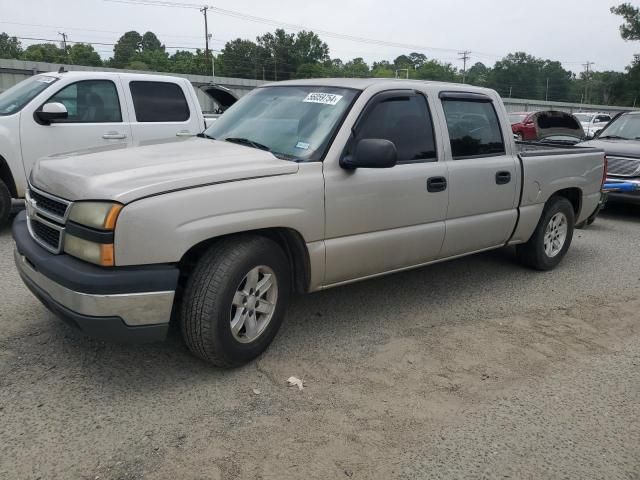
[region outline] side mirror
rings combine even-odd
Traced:
[[[68,116],[68,112],[64,104],[57,102],[51,102],[44,105],[41,110],[36,111],[35,114],[40,123],[47,125],[57,120],[66,119]]]
[[[345,169],[350,170],[361,168],[389,168],[394,167],[397,163],[397,151],[393,142],[385,139],[362,139],[357,143],[354,154],[343,157],[340,161],[340,166]]]

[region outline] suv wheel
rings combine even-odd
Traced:
[[[527,243],[517,246],[516,250],[519,260],[526,265],[539,270],[551,270],[560,262],[566,253],[571,243],[573,235],[575,216],[572,204],[565,197],[552,197],[547,203],[540,220],[532,236]]]
[[[8,188],[5,183],[0,180],[0,229],[7,225],[9,220],[12,208],[12,201],[10,192]]]
[[[239,366],[253,359],[262,353],[273,340],[284,318],[291,288],[291,274],[287,257],[278,244],[267,237],[230,237],[212,246],[198,262],[187,283],[181,311],[181,323],[183,336],[188,347],[195,355],[218,366],[225,367]]]

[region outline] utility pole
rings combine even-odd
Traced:
[[[462,56],[458,58],[463,61],[463,79],[462,84],[466,83],[466,68],[467,62],[470,58],[471,51],[465,51],[461,52],[457,53]]]
[[[509,89],[509,98],[513,97],[512,96],[512,88],[514,87],[510,86]]]
[[[591,72],[591,66],[594,65],[594,62],[587,61],[586,63],[582,65],[585,69],[585,76],[584,74],[585,82],[585,86],[584,101],[586,104],[590,104],[589,91]]]
[[[546,82],[546,86],[545,101],[548,101],[549,84],[549,79],[547,76]]]
[[[64,32],[58,32],[58,34],[62,36],[62,41],[63,49],[65,53],[65,57],[67,60],[68,61],[67,39],[67,34]]]
[[[203,6],[200,10],[200,12],[202,12],[204,16],[205,36],[205,63],[209,58],[209,40],[210,36],[208,30],[208,21],[207,16],[208,6]],[[214,67],[212,65],[212,71],[214,71]],[[214,63],[213,60],[213,55],[212,58],[212,64]]]

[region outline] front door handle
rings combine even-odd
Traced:
[[[497,171],[495,178],[496,184],[501,185],[508,184],[511,180],[511,173],[507,171],[499,171],[498,173]]]
[[[103,140],[104,139],[122,139],[126,138],[126,135],[122,133],[116,132],[108,132],[102,135]]]
[[[445,191],[447,187],[447,181],[445,177],[438,176],[440,177],[431,177],[427,179],[427,191],[432,193]]]

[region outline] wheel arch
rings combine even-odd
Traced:
[[[550,196],[546,203],[548,204],[554,197],[561,197],[565,198],[572,204],[576,220],[578,219],[582,208],[582,190],[577,187],[571,187],[556,191]]]
[[[285,227],[272,227],[231,233],[205,240],[191,247],[182,257],[178,265],[183,276],[188,276],[198,259],[210,248],[218,242],[229,237],[238,237],[250,235],[262,236],[270,239],[277,243],[283,250],[288,258],[291,269],[293,290],[299,293],[306,293],[310,290],[311,274],[311,266],[308,249],[305,240],[297,230]]]
[[[0,154],[0,180],[6,185],[10,192],[13,199],[18,197],[17,191],[17,187],[13,175],[9,166],[6,160]]]

